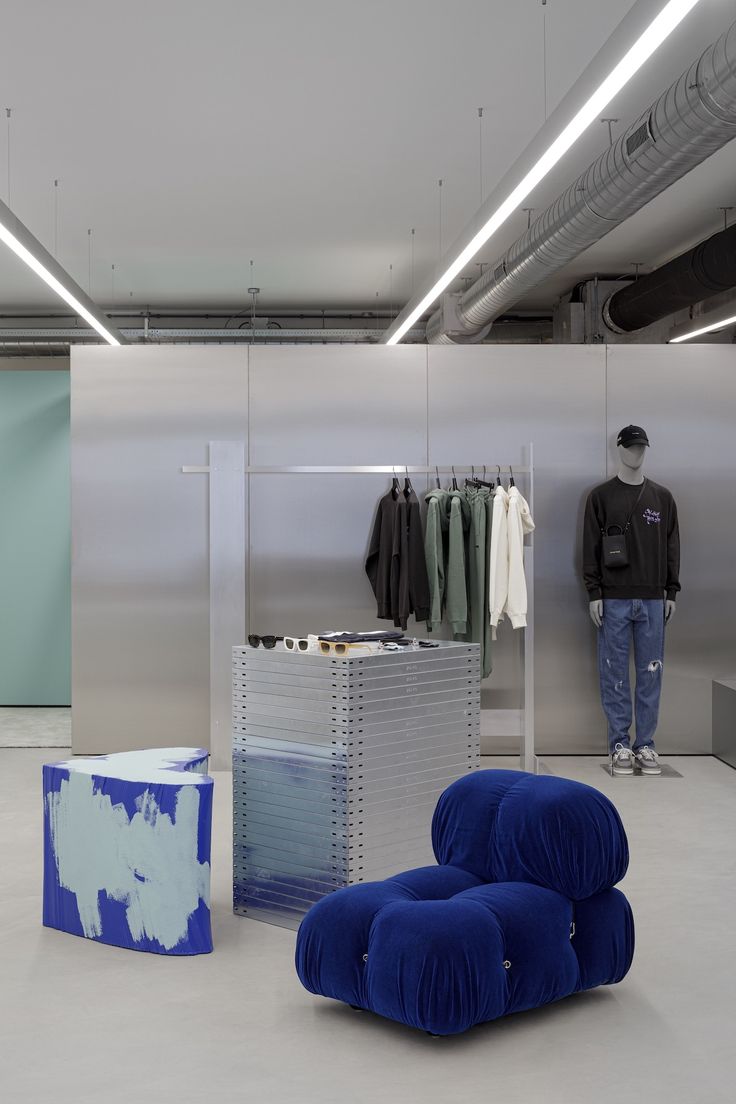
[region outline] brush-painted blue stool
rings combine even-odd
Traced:
[[[73,759],[43,766],[44,810],[44,869],[43,924],[114,946],[172,955],[189,955],[212,951],[210,916],[210,857],[213,779],[207,775],[208,751],[189,748],[166,748]]]
[[[382,881],[343,888],[318,901],[302,921],[297,937],[296,964],[300,979],[309,992],[333,998],[437,1035],[459,1034],[476,1024],[553,1002],[576,992],[620,981],[630,969],[634,947],[633,912],[623,894],[612,887],[624,877],[628,863],[628,842],[617,810],[601,792],[572,780],[512,771],[488,770],[471,773],[451,785],[440,798],[433,817],[432,838],[438,866],[415,869]]]

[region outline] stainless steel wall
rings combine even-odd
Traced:
[[[594,630],[588,618],[586,597],[580,581],[580,523],[587,490],[605,477],[605,449],[602,432],[605,419],[605,347],[580,345],[572,358],[566,346],[463,347],[431,346],[429,350],[429,421],[430,463],[505,461],[524,463],[523,443],[533,441],[535,457],[535,667],[537,748],[539,752],[597,750],[604,746],[597,684]],[[483,708],[519,708],[522,704],[521,690],[520,637],[506,623],[500,627],[493,674],[483,693]],[[499,735],[492,740],[486,734],[482,750],[515,750],[517,745]],[[489,734],[492,715],[484,717],[484,731]]]
[[[247,352],[229,348],[94,348],[74,349],[72,356],[72,677],[73,745],[75,753],[96,753],[164,745],[209,746],[209,655],[208,476],[182,474],[181,466],[208,464],[208,441],[247,437]]]
[[[427,464],[426,349],[422,347],[372,348],[311,347],[281,348],[254,347],[250,354],[250,463],[257,466]],[[363,567],[376,503],[389,484],[383,475],[287,475],[255,474],[250,477],[250,540],[249,601],[251,630],[260,633],[297,633],[355,625],[386,627],[375,618],[375,602]]]
[[[736,400],[736,351],[729,347],[397,347],[255,347],[249,350],[174,348],[82,349],[72,355],[72,395],[74,571],[74,750],[101,751],[158,743],[206,743],[209,721],[207,476],[181,475],[182,464],[206,464],[208,441],[247,439],[250,465],[460,464],[525,463],[524,445],[535,445],[536,679],[538,752],[603,752],[606,738],[597,687],[595,639],[580,578],[580,529],[586,492],[616,469],[610,437],[626,422],[643,423],[652,434],[651,476],[672,487],[681,509],[683,536],[683,597],[668,642],[660,750],[710,751],[710,678],[736,672],[734,589],[731,585],[729,482],[736,460],[731,428]],[[316,627],[379,626],[363,563],[377,500],[389,485],[382,475],[252,474],[248,480],[248,613],[251,632],[303,633]],[[494,674],[484,689],[484,751],[517,751],[510,721],[521,706],[521,636],[505,625],[496,646]]]
[[[607,432],[610,474],[616,473],[615,438],[620,427],[631,422],[644,426],[650,437],[646,474],[672,491],[678,507],[682,552],[681,593],[674,621],[666,632],[665,675],[658,744],[661,750],[711,753],[712,679],[736,676],[736,583],[735,578],[736,518],[734,488],[736,481],[736,347],[725,345],[670,346],[611,346],[608,351],[608,403]]]

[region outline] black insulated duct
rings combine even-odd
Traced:
[[[614,293],[604,305],[603,314],[606,325],[616,333],[630,333],[648,326],[676,312],[689,307],[718,293],[736,287],[736,223],[729,228],[719,232],[656,270]]]

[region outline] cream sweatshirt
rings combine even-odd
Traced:
[[[502,620],[508,594],[509,569],[507,515],[509,497],[503,486],[498,486],[494,492],[493,503],[491,541],[489,564],[489,608],[491,625],[494,631],[494,640],[496,626]]]
[[[509,615],[513,628],[517,629],[526,626],[527,604],[527,590],[524,566],[524,535],[533,531],[535,527],[527,502],[516,487],[510,487],[508,494],[507,527],[508,555],[508,580],[506,602],[504,610]]]

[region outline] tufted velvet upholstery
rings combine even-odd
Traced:
[[[479,771],[454,782],[440,797],[433,819],[432,840],[439,865],[405,872],[381,882],[356,885],[337,891],[319,901],[304,918],[297,937],[296,964],[300,980],[309,991],[334,998],[436,1034],[456,1034],[485,1021],[552,1002],[580,990],[621,981],[631,965],[634,945],[633,918],[626,897],[612,886],[627,872],[628,850],[624,829],[613,805],[599,791],[569,780],[510,771]]]

